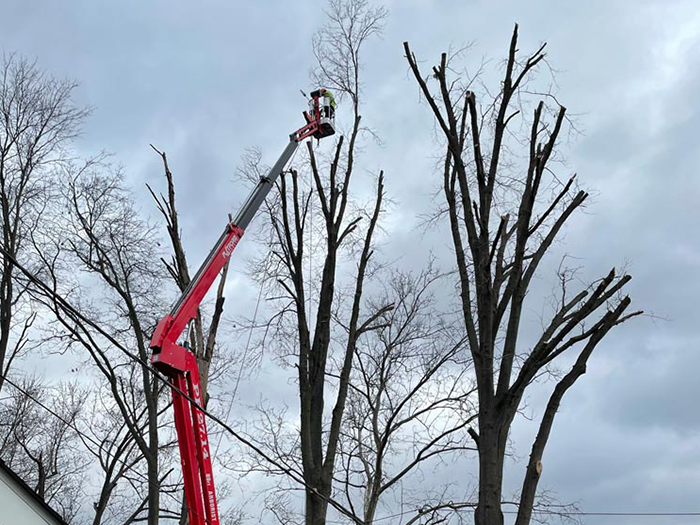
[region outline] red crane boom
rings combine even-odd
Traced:
[[[307,124],[289,135],[290,141],[280,157],[266,176],[262,177],[234,220],[228,223],[216,244],[169,314],[163,317],[156,326],[150,344],[152,351],[151,364],[169,378],[172,386],[185,393],[196,402],[197,407],[172,388],[173,406],[184,480],[186,500],[190,525],[219,525],[219,519],[208,435],[204,414],[197,406],[203,406],[197,361],[193,352],[184,344],[178,344],[178,340],[187,326],[195,317],[202,300],[225,265],[262,203],[301,142],[308,137],[321,138],[334,134],[334,120],[326,97],[318,90],[311,93],[308,111],[303,112]],[[325,102],[321,108],[321,98]]]

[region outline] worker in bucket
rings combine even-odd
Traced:
[[[320,91],[321,96],[323,96],[323,103],[325,114],[328,118],[334,118],[336,103],[332,91],[326,88],[321,88]]]

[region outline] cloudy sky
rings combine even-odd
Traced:
[[[358,181],[357,193],[368,192],[375,173],[384,168],[388,193],[397,203],[387,220],[385,254],[409,265],[430,250],[449,255],[448,240],[416,233],[421,214],[431,211],[436,151],[431,116],[420,100],[403,57],[402,42],[407,39],[427,68],[448,48],[474,43],[463,64],[475,69],[484,57],[503,58],[514,22],[520,23],[521,50],[530,51],[546,40],[549,61],[557,70],[557,96],[575,115],[583,133],[563,148],[569,161],[562,172],[577,172],[585,186],[596,191],[593,205],[570,223],[565,245],[555,248],[580,258],[586,278],[593,278],[626,261],[633,276],[630,291],[637,307],[653,312],[657,318],[641,318],[618,330],[596,351],[587,373],[566,397],[544,459],[542,486],[555,490],[562,501],[577,501],[581,510],[593,512],[700,512],[700,333],[696,303],[700,293],[700,192],[698,132],[700,128],[700,6],[697,1],[440,1],[386,1],[390,16],[383,39],[373,42],[366,52],[364,121],[380,135],[383,145],[368,144],[361,161],[364,179]],[[201,259],[218,235],[225,218],[246,195],[233,175],[246,146],[259,146],[271,164],[298,122],[303,102],[298,88],[309,89],[310,37],[323,21],[322,3],[309,1],[73,2],[2,0],[0,7],[0,50],[37,58],[39,65],[54,75],[78,79],[77,102],[95,108],[75,149],[83,156],[106,150],[122,165],[145,213],[153,213],[143,183],[161,184],[161,166],[149,143],[166,150],[178,180],[182,222],[191,260]],[[242,243],[227,293],[237,297],[230,316],[249,310],[258,292],[241,273],[255,248]],[[517,489],[535,427],[521,419],[512,433],[517,461],[509,467],[507,491]],[[699,517],[584,516],[585,525],[698,524]],[[275,393],[274,372],[263,372],[254,387]],[[529,403],[534,411],[543,402],[535,391]]]

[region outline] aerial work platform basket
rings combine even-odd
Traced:
[[[312,136],[317,139],[333,135],[335,132],[335,102],[331,92],[325,88],[321,88],[310,93],[311,97],[309,101],[309,112],[304,112],[304,116],[308,124],[317,123],[317,127]]]

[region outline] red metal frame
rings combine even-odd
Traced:
[[[172,385],[184,392],[199,405],[203,407],[199,371],[194,353],[184,346],[178,345],[177,341],[187,325],[195,316],[202,300],[231,255],[243,234],[243,230],[229,222],[226,233],[190,288],[183,294],[176,312],[163,317],[156,327],[150,345],[153,350],[151,362],[160,371],[167,375]],[[173,388],[172,393],[174,416],[179,445],[190,525],[219,525],[218,511],[207,429],[204,414]]]
[[[244,233],[243,229],[230,222],[215,247],[177,303],[172,312],[161,319],[157,325],[150,343],[152,351],[151,363],[161,372],[167,376],[172,386],[187,394],[199,406],[203,406],[200,388],[200,377],[195,355],[186,347],[177,343],[185,328],[194,318],[202,300],[225,265]],[[209,443],[204,413],[173,388],[172,394],[175,423],[180,451],[189,521],[189,525],[219,525],[219,519]],[[314,95],[311,113],[303,111],[307,124],[293,133],[291,138],[298,143],[310,136],[320,138],[333,134],[334,130],[325,129],[321,122],[321,111],[318,95]]]
[[[335,130],[329,130],[321,125],[321,110],[318,95],[312,93],[313,106],[311,115],[308,111],[304,111],[303,114],[308,124],[295,132],[297,136],[297,141],[299,142],[310,136],[319,139],[333,134]]]

